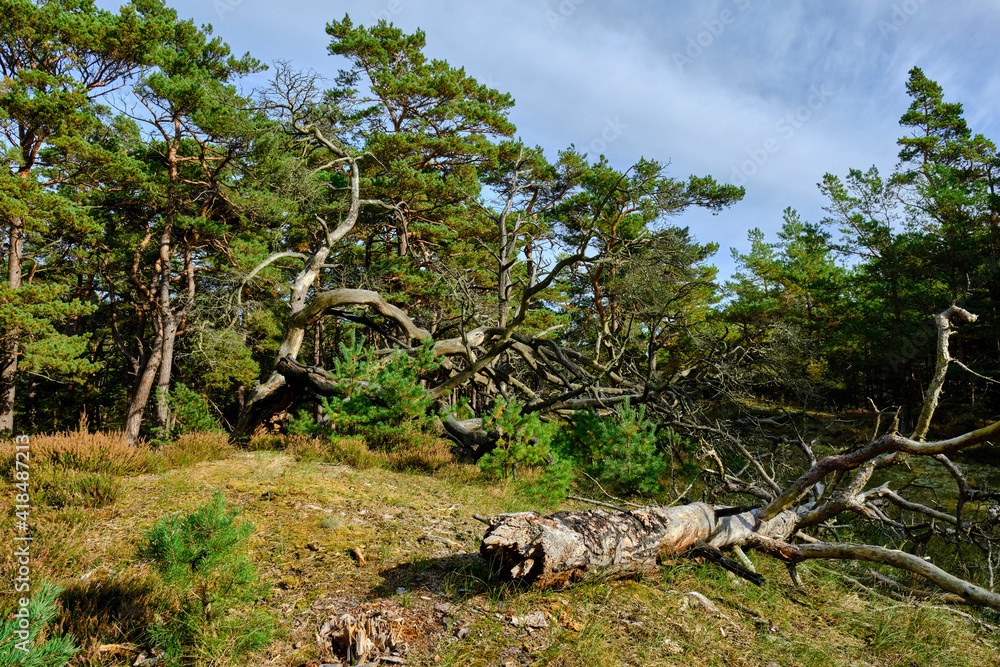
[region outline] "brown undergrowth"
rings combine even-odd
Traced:
[[[163,589],[156,573],[136,555],[147,531],[159,517],[192,511],[219,490],[255,529],[247,547],[262,581],[271,587],[262,605],[280,627],[277,638],[259,654],[220,664],[300,666],[332,659],[321,654],[314,635],[329,618],[379,609],[400,615],[410,665],[739,665],[769,667],[776,665],[982,665],[1000,662],[996,636],[981,633],[966,619],[948,612],[859,597],[834,570],[810,564],[800,567],[805,585],[793,588],[780,564],[754,557],[768,583],[761,589],[734,579],[710,565],[681,560],[666,565],[663,577],[591,584],[557,591],[536,591],[496,581],[476,553],[484,527],[473,516],[537,508],[513,487],[487,484],[473,466],[438,461],[439,453],[430,452],[435,472],[387,470],[393,463],[382,453],[368,452],[359,441],[341,441],[330,447],[303,438],[254,442],[255,451],[231,449],[213,436],[190,439],[159,452],[122,451],[113,436],[64,436],[32,442],[33,473],[60,479],[64,450],[89,471],[107,475],[119,486],[109,503],[38,503],[32,510],[32,577],[63,585],[61,617],[52,631],[74,633],[83,648],[75,660],[80,665],[130,665],[145,646]],[[7,549],[0,556],[5,581],[11,580],[14,563]],[[9,511],[0,520],[8,544],[15,528]],[[10,499],[14,490],[8,474],[1,490]],[[715,606],[707,610],[691,591],[699,592]],[[4,592],[1,605],[8,609],[13,597]],[[849,576],[863,580],[863,568]]]

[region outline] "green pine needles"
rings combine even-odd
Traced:
[[[30,598],[27,607],[16,607],[3,617],[13,614],[13,618],[0,620],[0,665],[6,665],[24,667],[63,667],[79,650],[72,636],[50,637],[46,639],[43,630],[58,614],[56,600],[62,589],[44,580]],[[23,610],[27,611],[27,619],[17,616]]]
[[[166,427],[154,429],[156,437],[153,444],[164,445],[176,439],[181,435],[189,433],[205,433],[222,432],[222,428],[213,414],[206,399],[182,383],[177,382],[167,396],[170,413],[170,423]],[[160,401],[160,390],[157,389],[157,400]]]
[[[352,330],[348,341],[340,344],[340,358],[335,360],[333,376],[345,379],[346,395],[324,400],[324,408],[330,419],[329,428],[337,435],[362,436],[372,449],[390,452],[405,449],[425,439],[435,437],[433,418],[429,412],[432,403],[420,383],[420,376],[434,370],[439,366],[434,360],[432,345],[426,343],[412,356],[399,352],[383,357],[374,357],[356,340]]]
[[[517,481],[519,468],[544,465],[551,458],[550,444],[555,434],[555,425],[542,422],[537,413],[522,413],[523,405],[515,397],[507,401],[501,399],[497,400],[492,411],[483,418],[483,429],[489,433],[496,433],[498,437],[496,448],[482,457],[479,462],[480,469],[488,474],[501,479]]]
[[[573,417],[570,422],[558,435],[553,446],[558,453],[575,461],[581,471],[601,485],[607,492],[622,496],[655,494],[663,490],[659,478],[667,472],[667,463],[658,444],[655,423],[645,418],[645,406],[634,407],[626,400],[616,412],[603,417],[592,411],[582,412]]]
[[[266,594],[267,587],[259,583],[256,569],[245,552],[245,544],[254,529],[249,522],[237,522],[240,510],[227,508],[223,494],[217,491],[210,501],[187,516],[174,515],[158,521],[146,534],[146,543],[139,553],[139,557],[152,559],[165,585],[166,592],[158,622],[150,631],[153,641],[163,649],[165,658],[170,665],[213,664],[225,658],[231,660],[267,645],[274,633],[273,621],[251,605]]]
[[[501,399],[496,402],[493,409],[484,419],[483,428],[498,435],[496,448],[479,459],[479,467],[488,476],[517,483],[524,492],[534,497],[537,502],[544,505],[554,505],[563,500],[576,473],[573,462],[558,455],[551,446],[558,429],[558,424],[543,422],[537,413],[524,413],[522,404],[515,397],[507,401]]]

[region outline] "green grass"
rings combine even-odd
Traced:
[[[114,474],[61,468],[65,483],[104,473],[119,489],[104,502],[39,502],[34,511],[33,575],[64,586],[56,630],[75,634],[82,647],[77,664],[130,664],[136,657],[98,652],[102,644],[148,644],[148,630],[162,615],[164,600],[179,600],[148,560],[137,557],[147,531],[169,514],[188,515],[218,492],[254,527],[244,549],[270,593],[253,601],[235,601],[219,636],[253,634],[248,620],[256,612],[278,624],[275,638],[246,657],[236,656],[244,648],[222,639],[208,652],[191,652],[191,663],[221,665],[270,664],[296,666],[321,658],[313,637],[321,624],[332,617],[374,608],[396,610],[404,619],[410,664],[570,666],[671,665],[821,666],[986,665],[1000,662],[995,640],[958,615],[863,598],[839,577],[835,565],[800,565],[804,588],[794,589],[782,564],[750,554],[768,583],[761,588],[731,578],[716,567],[680,559],[657,576],[544,591],[496,581],[477,554],[484,527],[471,516],[537,509],[514,485],[486,484],[474,466],[447,464],[432,475],[416,471],[398,472],[379,466],[359,468],[307,455],[305,445],[271,440],[278,450],[236,451],[189,442],[154,474]],[[539,611],[548,614],[550,627],[530,630],[512,626],[509,619]],[[696,590],[715,602],[719,615],[699,609],[686,594]],[[3,515],[0,528],[6,536],[14,533],[13,517]],[[0,553],[0,570],[14,571],[10,553]],[[457,546],[420,538],[426,534],[446,538]],[[453,606],[453,614],[434,610],[443,602]],[[102,460],[97,454],[79,453],[82,461]],[[0,592],[0,602],[9,607],[10,595]],[[573,502],[553,509],[583,508]],[[6,480],[0,493],[13,490]]]

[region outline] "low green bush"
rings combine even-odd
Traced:
[[[434,370],[439,366],[434,360],[432,346],[425,344],[413,356],[400,352],[380,357],[371,357],[363,346],[356,343],[353,334],[347,343],[340,343],[340,358],[334,362],[334,377],[345,379],[345,395],[326,399],[323,405],[329,420],[323,427],[335,436],[361,436],[372,449],[385,452],[421,448],[437,437],[433,416],[429,413],[432,402],[420,384],[420,375]]]
[[[214,415],[210,406],[205,398],[178,381],[168,395],[167,402],[169,409],[170,419],[168,425],[154,429],[154,438],[151,444],[163,446],[185,434],[196,433],[206,434],[211,433],[222,433],[223,429]],[[157,401],[160,396],[158,392]]]
[[[487,476],[502,480],[510,480],[518,484],[523,492],[535,497],[540,503],[548,505],[555,504],[564,498],[575,473],[572,462],[560,457],[550,446],[557,431],[557,424],[542,422],[537,413],[523,413],[523,405],[515,397],[509,401],[497,400],[491,412],[483,419],[483,430],[497,435],[496,447],[479,459],[479,467]],[[519,481],[519,473],[528,473],[523,475]]]
[[[267,587],[259,583],[256,569],[245,552],[246,542],[254,530],[249,522],[237,522],[240,510],[227,508],[223,495],[220,491],[207,503],[186,516],[175,515],[159,520],[146,534],[146,541],[138,556],[152,560],[167,592],[161,604],[159,619],[149,631],[155,643],[162,648],[167,664],[231,662],[266,645],[274,634],[274,621],[252,605],[266,595]]]
[[[578,413],[557,435],[552,446],[562,457],[573,459],[582,471],[609,492],[620,496],[654,494],[662,490],[660,479],[667,470],[667,463],[658,444],[655,424],[645,418],[644,405],[634,409],[626,400],[617,412],[602,417],[593,411]]]

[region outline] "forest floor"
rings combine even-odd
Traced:
[[[1000,636],[979,631],[972,622],[945,609],[919,607],[860,592],[844,578],[866,579],[866,568],[810,563],[799,567],[804,586],[793,587],[783,565],[750,554],[767,583],[760,589],[709,564],[687,560],[665,565],[662,576],[581,585],[562,590],[536,590],[495,581],[477,554],[485,526],[472,516],[536,509],[512,487],[485,483],[474,467],[451,464],[434,473],[400,472],[310,461],[283,451],[220,451],[216,460],[176,463],[159,472],[121,476],[113,501],[95,508],[69,503],[34,507],[33,575],[63,585],[63,612],[53,632],[74,632],[83,647],[74,664],[132,665],[143,643],[143,625],[155,617],[156,573],[136,554],[153,522],[172,513],[187,514],[219,490],[254,528],[248,552],[269,592],[258,604],[278,623],[275,640],[252,656],[217,660],[211,664],[297,666],[339,662],[316,642],[318,629],[328,620],[378,609],[397,618],[406,648],[403,656],[408,665],[581,666],[729,665],[754,666],[974,666],[1000,664]],[[14,568],[10,554],[0,556],[5,582]],[[0,525],[7,536],[13,535],[14,523],[6,514]],[[9,610],[13,601],[5,585],[0,607]],[[4,497],[13,496],[13,484],[4,481]],[[580,509],[584,506],[569,502],[556,509]]]

